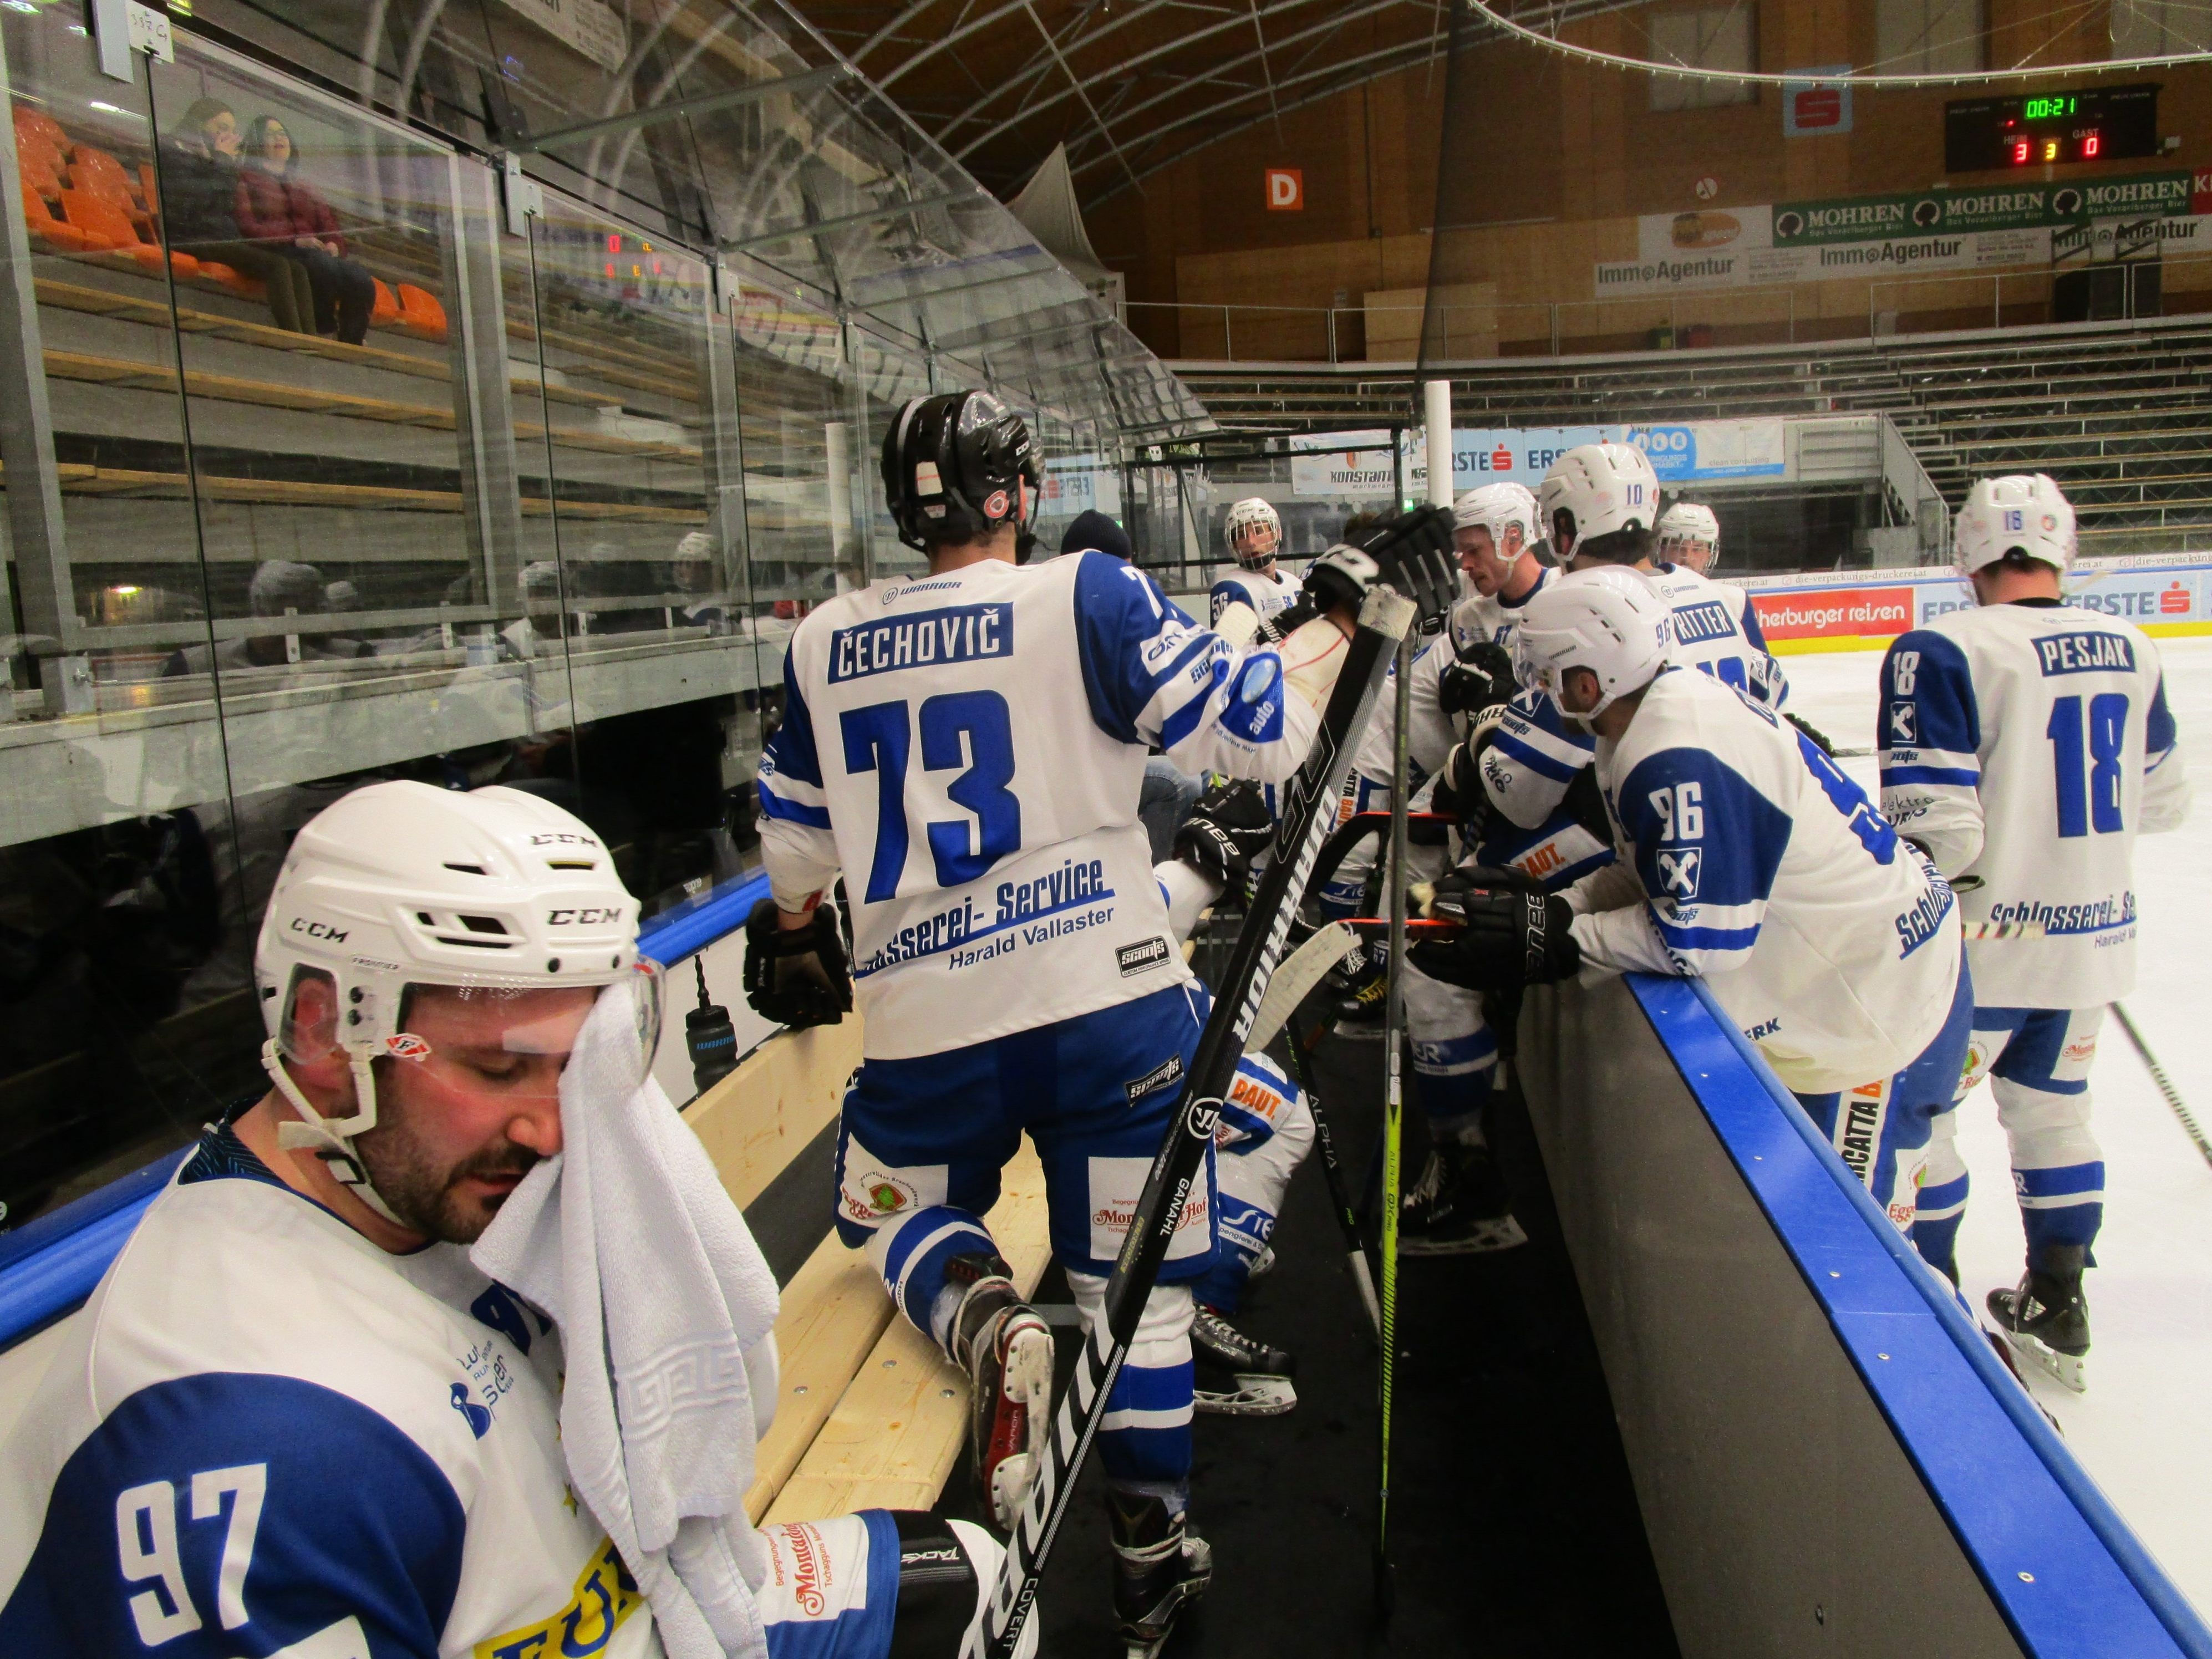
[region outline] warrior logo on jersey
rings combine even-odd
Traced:
[[[1660,850],[1656,854],[1658,874],[1669,897],[1680,901],[1693,901],[1698,894],[1702,860],[1702,848],[1690,848],[1675,851]]]
[[[1889,711],[1890,738],[1893,744],[1917,745],[1917,706],[1904,701],[1892,703]]]

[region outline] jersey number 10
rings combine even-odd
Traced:
[[[2054,702],[2045,732],[2053,745],[2058,835],[2063,838],[2084,837],[2093,827],[2099,835],[2123,830],[2121,761],[2130,702],[2124,693],[2099,693],[2087,701],[2086,722],[2081,696],[2062,696]]]

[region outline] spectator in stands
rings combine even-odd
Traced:
[[[314,332],[312,288],[305,268],[270,249],[243,240],[236,212],[240,179],[240,128],[234,112],[219,100],[204,97],[192,103],[161,150],[159,190],[164,228],[170,247],[204,261],[219,263],[264,285],[273,321],[286,331]]]
[[[295,154],[287,130],[276,118],[264,115],[255,119],[247,130],[246,161],[240,172],[235,210],[239,225],[255,239],[304,268],[312,288],[315,331],[358,344],[366,337],[375,300],[375,280],[364,266],[349,258],[335,212],[323,197],[292,172]]]
[[[679,625],[707,628],[712,635],[727,632],[727,605],[720,590],[714,538],[704,531],[691,531],[679,539],[672,562],[672,577],[677,592],[699,597],[677,609]]]
[[[268,635],[226,640],[210,653],[206,646],[194,646],[175,652],[163,668],[166,676],[208,672],[210,665],[220,670],[281,665],[289,661],[325,661],[360,658],[374,654],[371,647],[356,639],[311,631],[312,619],[328,613],[327,590],[321,572],[310,564],[272,559],[258,566],[248,589],[249,612],[256,618],[282,619],[283,626]],[[293,659],[287,640],[297,638],[298,656]]]

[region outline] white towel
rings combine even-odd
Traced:
[[[753,1477],[757,1426],[744,1355],[771,1332],[779,1304],[775,1279],[701,1145],[649,1075],[644,1084],[632,989],[624,984],[604,992],[582,1029],[560,1083],[564,1151],[531,1170],[471,1252],[478,1268],[537,1304],[559,1325],[567,1366],[560,1426],[573,1486],[615,1542],[648,1601],[669,1659],[764,1659],[769,1650],[754,1593],[770,1565],[766,1545],[750,1525],[742,1501]]]

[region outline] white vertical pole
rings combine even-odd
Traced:
[[[1451,386],[1449,380],[1435,380],[1423,383],[1428,472],[1427,499],[1429,504],[1449,507],[1453,501]]]

